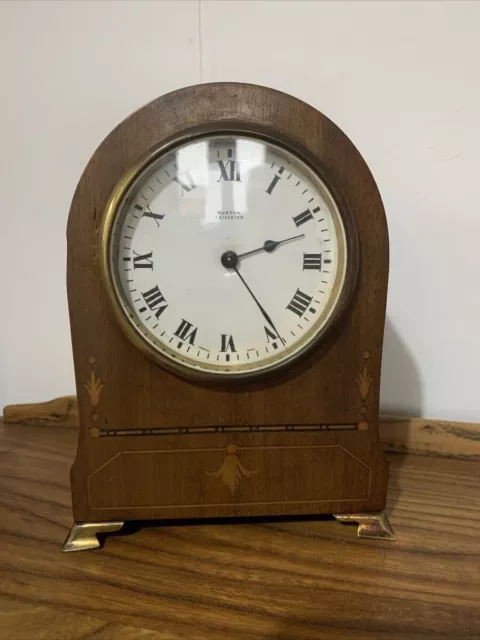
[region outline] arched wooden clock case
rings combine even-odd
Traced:
[[[98,547],[97,533],[119,530],[125,521],[218,517],[334,514],[340,520],[359,522],[359,534],[388,538],[394,537],[382,512],[386,501],[388,466],[380,445],[378,431],[380,374],[388,275],[388,238],[384,209],[372,175],[357,149],[335,124],[312,107],[288,95],[260,86],[232,83],[194,85],[163,96],[132,114],[111,132],[95,152],[83,174],[74,195],[68,220],[68,296],[80,422],[78,449],[71,472],[74,524],[63,550],[74,550]],[[201,131],[248,132],[275,142],[301,157],[325,179],[345,215],[350,254],[353,264],[337,320],[306,355],[286,369],[251,380],[221,383],[187,379],[157,364],[125,336],[109,304],[101,275],[99,236],[105,209],[117,185],[150,151],[177,139],[186,139]]]

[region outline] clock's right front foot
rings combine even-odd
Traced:
[[[396,537],[385,512],[380,512],[376,513],[348,514],[333,514],[335,519],[342,523],[349,524],[354,523],[358,525],[357,536],[361,538],[379,539],[395,541]]]

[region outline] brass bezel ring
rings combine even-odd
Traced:
[[[220,382],[225,381],[252,380],[288,368],[302,359],[324,340],[325,336],[338,321],[351,299],[357,282],[359,261],[358,236],[354,220],[344,197],[328,176],[328,171],[312,153],[295,141],[269,128],[246,122],[219,122],[193,127],[163,141],[149,150],[124,174],[115,187],[107,203],[100,225],[98,240],[98,262],[102,285],[113,313],[122,330],[129,340],[149,358],[164,368],[186,379]],[[149,166],[162,156],[180,146],[208,136],[246,136],[272,144],[302,161],[323,183],[335,205],[342,223],[345,236],[345,270],[342,289],[337,297],[331,296],[333,300],[331,308],[327,306],[329,316],[312,339],[311,332],[307,332],[304,337],[305,344],[288,358],[274,361],[271,366],[264,366],[250,370],[243,368],[236,372],[233,365],[228,372],[224,367],[218,370],[200,370],[182,362],[182,357],[164,353],[168,350],[162,345],[163,353],[142,336],[128,317],[117,294],[110,264],[110,254],[111,234],[118,211],[133,185]],[[332,216],[335,226],[339,226],[336,216]],[[337,227],[337,237],[342,236]]]

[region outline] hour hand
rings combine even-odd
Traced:
[[[300,234],[295,236],[291,237],[278,241],[270,240],[266,240],[263,246],[257,248],[237,255],[238,259],[244,257],[265,251],[265,252],[270,253],[274,251],[278,246],[305,236],[305,234]]]

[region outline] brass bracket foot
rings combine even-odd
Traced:
[[[99,548],[100,544],[97,535],[100,534],[119,531],[125,525],[122,520],[117,522],[85,522],[75,523],[70,530],[61,550],[63,552],[80,551]]]
[[[388,518],[384,512],[378,513],[350,514],[334,514],[334,518],[341,523],[358,523],[357,536],[363,538],[390,540],[395,541],[396,537],[390,524]]]

